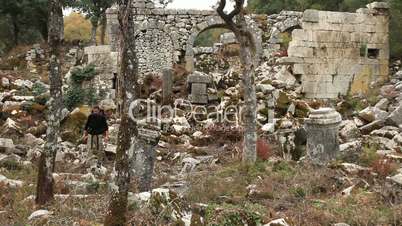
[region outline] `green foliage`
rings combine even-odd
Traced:
[[[303,11],[307,9],[313,9],[333,11],[339,11],[354,12],[357,8],[362,8],[366,5],[377,0],[248,0],[248,8],[251,12],[256,13],[274,14],[284,10],[288,10]],[[391,6],[390,37],[390,51],[392,57],[402,58],[402,0],[388,0]]]
[[[22,167],[19,162],[18,162],[14,160],[6,160],[8,161],[4,161],[0,166],[1,167],[6,169],[10,171],[14,171],[21,170],[22,168]]]
[[[220,41],[220,35],[227,32],[231,32],[227,29],[223,28],[215,28],[213,29],[208,29],[200,33],[196,39],[194,43],[195,46],[206,47],[214,46],[212,45]]]
[[[290,189],[290,193],[291,193],[297,198],[305,198],[306,196],[306,191],[301,187],[293,187]]]
[[[206,219],[207,225],[220,226],[232,226],[255,225],[260,225],[262,220],[261,213],[263,213],[265,207],[255,204],[251,204],[247,203],[243,206],[239,206],[228,204],[219,205],[213,204],[209,205],[206,211]]]
[[[91,64],[90,64],[85,67],[81,69],[82,68],[76,68],[72,70],[71,74],[71,78],[73,82],[77,84],[81,84],[84,81],[89,81],[94,78],[94,77],[97,73],[95,67],[95,65]]]
[[[359,163],[362,165],[367,166],[371,166],[374,162],[380,158],[380,156],[376,153],[377,149],[376,147],[372,146],[365,146],[364,145],[363,150],[359,158]]]
[[[70,110],[79,105],[84,103],[85,95],[84,91],[81,87],[77,86],[72,86],[72,87],[68,89],[64,96],[64,98],[65,106]]]
[[[94,193],[98,192],[100,188],[100,184],[99,181],[91,181],[91,182],[87,184],[86,188],[89,192]]]
[[[84,89],[82,88],[82,84],[84,81],[88,81],[92,80],[97,73],[94,64],[90,64],[82,68],[77,68],[72,70],[71,75],[72,84],[66,92],[64,96],[64,102],[68,109],[72,109],[80,105],[84,104],[91,105],[95,105],[99,101],[99,97],[95,89],[91,87]]]
[[[47,92],[47,88],[46,87],[43,83],[37,82],[32,86],[32,93],[34,96],[38,96],[42,94]]]

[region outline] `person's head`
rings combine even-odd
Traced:
[[[100,107],[98,106],[94,106],[92,109],[92,113],[98,114],[99,112],[100,114]]]

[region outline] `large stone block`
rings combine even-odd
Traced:
[[[313,48],[303,47],[293,47],[288,49],[288,55],[291,57],[313,57],[314,55]]]
[[[309,9],[307,10],[303,13],[303,22],[313,22],[318,23],[320,18],[319,16],[319,12],[320,11],[316,10]]]

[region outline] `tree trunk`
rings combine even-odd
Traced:
[[[100,39],[101,45],[105,45],[106,41],[105,38],[106,40],[106,32],[107,20],[106,13],[103,13],[102,17],[101,15],[101,30]]]
[[[220,17],[224,20],[228,27],[235,35],[240,44],[240,59],[242,66],[242,84],[244,92],[244,108],[242,112],[242,117],[244,128],[243,162],[250,163],[254,163],[256,160],[256,143],[257,139],[256,126],[256,98],[254,78],[256,60],[255,55],[256,49],[254,37],[252,33],[249,29],[246,21],[244,5],[245,0],[235,0],[235,8],[229,13],[224,12],[226,4],[226,0],[220,0],[217,10]],[[232,19],[236,16],[236,22]]]
[[[58,150],[58,140],[60,124],[60,116],[63,105],[62,96],[62,80],[60,59],[62,55],[61,51],[63,38],[63,28],[64,30],[63,19],[62,4],[61,0],[51,0],[49,3],[49,32],[48,39],[50,51],[49,73],[50,89],[50,94],[51,98],[49,101],[48,126],[45,146],[40,158],[37,188],[36,204],[43,205],[54,199],[53,188],[53,177],[52,175],[54,170],[56,154]]]
[[[126,224],[127,200],[131,174],[129,156],[133,149],[132,136],[136,137],[137,135],[136,123],[129,116],[130,104],[137,98],[136,85],[138,66],[135,49],[134,30],[134,25],[132,12],[131,8],[132,0],[118,0],[119,10],[118,17],[120,25],[120,44],[121,52],[119,82],[119,100],[122,111],[121,114],[121,122],[119,131],[115,167],[116,175],[114,183],[112,185],[111,198],[108,211],[105,220],[105,226],[118,226]]]
[[[256,95],[254,79],[255,73],[254,75],[255,68],[253,60],[252,47],[251,47],[247,37],[241,34],[239,38],[240,42],[240,57],[242,64],[242,82],[244,93],[244,113],[243,117],[244,123],[244,141],[243,158],[242,158],[244,162],[253,163],[256,161],[256,143],[257,139],[256,126]]]
[[[90,44],[93,45],[97,45],[97,40],[96,42],[97,35],[98,23],[98,19],[96,19],[92,18],[91,21],[92,28],[91,31],[91,35]]]
[[[13,38],[14,46],[17,46],[19,43],[19,35],[20,29],[18,23],[18,17],[17,15],[13,15],[12,17],[11,15],[11,18],[13,26]]]

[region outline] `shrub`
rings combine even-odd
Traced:
[[[370,166],[381,157],[376,153],[376,147],[370,146],[364,146],[363,149],[363,151],[359,157],[359,163],[365,166]]]
[[[34,96],[38,96],[47,92],[47,88],[46,87],[43,83],[39,82],[37,82],[33,84],[32,88],[32,92]]]
[[[67,90],[67,91],[64,96],[64,101],[67,108],[71,110],[75,107],[79,105],[84,103],[85,95],[84,96],[84,91],[81,87],[75,86],[74,86]]]
[[[92,64],[88,64],[88,65],[81,69],[82,68],[76,68],[71,71],[71,78],[73,82],[77,84],[81,84],[84,81],[89,81],[94,78],[94,77],[97,73],[95,67],[96,66]]]
[[[230,142],[235,143],[241,141],[243,138],[243,131],[241,127],[229,126],[227,126],[221,123],[217,123],[213,125],[208,127],[204,133],[210,135],[210,136],[215,138],[218,143],[228,143]]]
[[[397,169],[397,165],[393,162],[388,159],[380,158],[381,159],[374,160],[371,166],[374,172],[376,172],[379,176],[384,177],[386,177],[394,173]]]
[[[257,142],[257,157],[262,160],[264,161],[268,160],[271,155],[272,157],[272,150],[270,146],[266,141],[262,139],[258,139]]]

